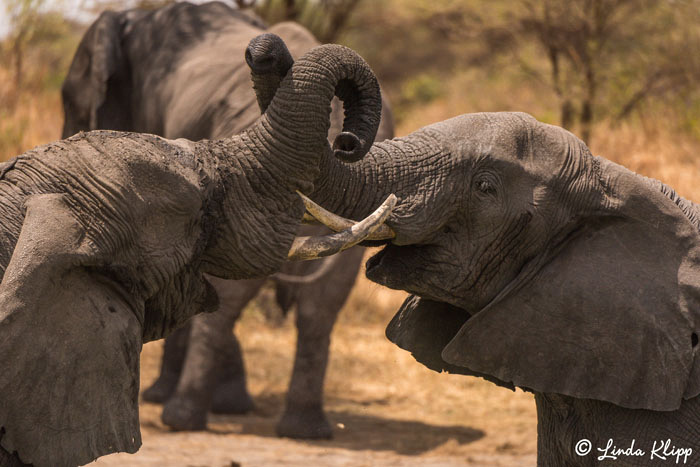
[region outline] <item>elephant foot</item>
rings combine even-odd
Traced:
[[[255,407],[253,401],[246,388],[245,381],[233,380],[219,384],[214,392],[211,409],[212,412],[218,414],[244,414],[252,411]]]
[[[314,408],[310,409],[292,409],[294,410],[287,409],[278,423],[276,427],[277,436],[284,437],[302,439],[332,439],[333,433],[330,424],[321,408]]]
[[[206,430],[207,426],[207,412],[206,408],[196,406],[187,399],[176,395],[168,400],[164,405],[161,418],[162,422],[170,428],[176,431],[199,431]]]
[[[142,400],[147,402],[164,404],[172,395],[178,385],[179,374],[168,374],[162,373],[153,384],[142,392]]]

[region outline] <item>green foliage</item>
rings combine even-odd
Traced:
[[[550,85],[557,96],[560,107],[560,124],[567,126],[579,125],[582,136],[588,140],[593,122],[603,119],[625,119],[645,101],[680,93],[692,85],[699,75],[697,66],[693,71],[683,56],[686,50],[697,50],[700,46],[697,24],[700,19],[700,5],[697,0],[675,1],[640,0],[542,0],[535,2],[528,0],[495,0],[489,4],[512,8],[497,22],[490,22],[482,30],[483,44],[496,31],[500,31],[505,39],[501,43],[502,47],[489,47],[496,53],[509,53],[524,68]],[[533,46],[539,57],[528,55],[526,51]]]
[[[402,118],[402,106],[408,111],[408,107],[402,103],[409,104],[421,95],[423,104],[441,94],[442,82],[446,81],[460,62],[458,58],[462,44],[451,44],[443,32],[434,27],[430,16],[423,14],[430,3],[422,0],[386,0],[381,2],[364,2],[359,5],[357,13],[352,17],[347,32],[343,37],[343,43],[356,50],[367,60],[379,78],[399,114],[398,119]],[[439,4],[449,3],[441,0]]]
[[[22,6],[30,10],[14,10],[21,13],[11,25],[15,27],[0,44],[0,159],[11,157],[41,143],[49,141],[59,136],[62,119],[59,95],[61,85],[85,26],[67,21],[61,13],[39,10],[42,2],[22,2],[13,0],[12,4]]]
[[[255,11],[269,24],[273,24],[284,21],[296,21],[309,29],[320,42],[325,43],[335,42],[344,32],[348,21],[361,0],[266,0],[252,1],[237,0],[238,5],[242,7],[254,7]]]
[[[5,12],[9,17],[12,34],[16,37],[23,34],[30,36],[34,28],[33,21],[39,13],[39,11],[44,4],[46,0],[5,0],[4,5]]]
[[[174,0],[138,0],[134,6],[136,8],[147,10],[154,10],[168,5],[177,2]],[[122,8],[114,8],[118,10]]]
[[[402,83],[398,102],[395,101],[394,110],[400,120],[406,113],[414,110],[422,105],[428,104],[434,100],[444,95],[444,90],[442,80],[435,76],[428,73],[422,73],[415,77],[408,79]]]
[[[13,22],[14,28],[6,39],[0,43],[0,48],[7,71],[13,74],[14,92],[33,91],[45,89],[57,92],[64,77],[84,27],[67,21],[60,13],[38,11],[43,2],[35,1],[13,0],[14,3],[21,3],[22,8],[14,12],[17,18]]]
[[[371,64],[394,107],[398,123],[427,107],[441,105],[446,117],[467,111],[522,110],[550,123],[569,125],[580,136],[585,107],[590,105],[589,126],[601,120],[622,121],[659,113],[673,119],[685,131],[700,136],[700,53],[700,0],[472,0],[236,0],[241,6],[254,8],[269,24],[291,19],[306,25],[321,41],[339,42],[355,49]],[[3,6],[12,19],[13,33],[0,44],[0,112],[21,93],[57,93],[85,25],[77,25],[41,8],[45,0],[4,0]],[[105,8],[119,9],[138,6],[150,9],[174,2],[170,0],[98,0],[90,3],[95,14]],[[0,127],[0,137],[12,141],[26,127],[19,123]],[[17,55],[21,61],[20,86],[15,89]]]
[[[678,98],[674,107],[677,109],[681,119],[682,128],[688,133],[700,141],[700,92],[695,92],[694,94]]]
[[[14,73],[15,85],[18,89],[21,86],[23,77],[23,57],[26,46],[35,39],[38,34],[37,21],[39,14],[39,10],[44,3],[44,0],[7,0],[5,4],[5,9],[10,21],[11,32],[6,49],[3,55],[9,56],[14,66]]]
[[[29,122],[27,118],[9,119],[7,114],[3,115],[4,111],[0,116],[7,124],[0,126],[0,154],[14,154],[21,151],[24,133],[27,131]]]
[[[443,94],[442,84],[439,79],[429,74],[424,73],[403,83],[402,90],[402,97],[408,102],[415,105],[425,104],[430,102]]]
[[[445,82],[460,71],[475,68],[493,70],[510,79],[513,93],[519,89],[536,91],[547,108],[537,110],[543,115],[559,114],[553,122],[578,129],[579,134],[588,139],[595,121],[627,119],[646,102],[659,101],[670,103],[674,97],[693,88],[700,79],[700,54],[690,52],[700,49],[700,0],[493,0],[486,2],[475,0],[387,0],[380,2],[364,2],[343,39],[368,59],[393,99],[402,99],[408,82],[423,74],[432,75]]]

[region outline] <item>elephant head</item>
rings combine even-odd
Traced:
[[[76,51],[62,87],[64,115],[63,139],[81,131],[104,129],[150,133],[173,139],[182,137],[193,140],[226,138],[239,133],[253,124],[260,115],[251,91],[249,70],[245,67],[244,54],[249,41],[267,30],[260,19],[220,2],[200,4],[177,2],[152,11],[132,10],[102,13],[86,32]],[[308,30],[296,23],[282,22],[267,29],[284,38],[293,56],[297,58],[319,44]],[[258,88],[258,93],[267,92],[266,99],[270,100],[285,73],[281,73],[275,78],[270,76],[265,88]],[[385,120],[379,130],[378,139],[383,139],[392,130]],[[331,117],[333,129],[340,123],[342,108]],[[280,62],[275,65],[278,72],[291,64]]]
[[[697,355],[700,330],[700,207],[677,196],[670,188],[599,157],[593,157],[583,142],[570,133],[521,113],[484,113],[459,116],[421,129],[405,137],[375,144],[366,158],[354,167],[324,158],[312,199],[346,217],[360,218],[387,193],[396,193],[399,202],[387,221],[396,237],[366,263],[367,277],[380,284],[412,293],[387,328],[387,337],[431,369],[482,376],[501,385],[612,402],[623,407],[665,411],[677,409],[683,399],[700,394],[700,366]]]
[[[254,108],[248,111],[247,104],[253,103],[247,71],[241,68],[244,50],[249,40],[264,31],[264,24],[256,17],[234,9],[221,2],[211,2],[201,5],[179,2],[151,11],[133,9],[119,12],[105,11],[86,31],[76,51],[62,87],[62,97],[65,117],[62,137],[66,138],[82,130],[106,129],[152,133],[171,138],[184,137],[193,140],[218,139],[236,134],[252,124],[259,115]],[[298,38],[290,33],[287,37],[300,42],[292,48],[300,55],[317,44],[311,36]],[[217,128],[216,124],[222,122],[226,128]],[[232,109],[234,114],[225,114]]]
[[[86,132],[30,151],[3,165],[0,171],[0,208],[6,220],[0,228],[0,268],[4,273],[0,287],[0,397],[0,456],[16,451],[22,461],[39,465],[76,465],[115,451],[135,452],[140,444],[137,401],[139,375],[138,354],[143,342],[163,337],[197,311],[212,311],[217,299],[204,274],[233,279],[266,276],[280,267],[291,251],[298,259],[330,254],[365,238],[389,212],[385,210],[342,233],[320,238],[295,238],[305,207],[299,194],[312,192],[322,156],[355,161],[370,148],[380,119],[381,101],[378,83],[366,63],[350,49],[329,44],[312,50],[289,68],[259,120],[242,133],[223,140],[200,141],[170,140],[151,135],[105,131]],[[346,102],[344,131],[332,149],[327,139],[331,101],[336,93]]]
[[[121,42],[121,35],[126,18],[115,12],[109,11],[101,14],[99,20],[92,24],[84,36],[72,62],[65,82],[62,87],[62,98],[66,117],[61,137],[66,138],[84,129],[98,129],[131,130],[132,126],[130,109],[132,97],[130,90],[132,86],[128,64]]]

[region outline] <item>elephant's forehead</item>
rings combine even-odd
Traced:
[[[511,157],[526,158],[529,151],[528,143],[533,129],[539,122],[527,114],[510,112],[498,112],[496,113],[481,113],[465,114],[430,126],[444,136],[443,140],[455,151],[474,154],[507,155]]]
[[[579,148],[586,147],[580,140],[564,129],[539,122],[528,114],[516,112],[498,112],[494,113],[478,113],[462,115],[430,126],[442,135],[441,139],[446,147],[452,154],[471,159],[484,157],[509,163],[515,163],[529,171],[552,175],[567,161],[574,152],[579,152]]]

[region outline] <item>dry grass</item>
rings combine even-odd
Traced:
[[[31,89],[18,92],[12,82],[9,71],[5,68],[0,67],[0,160],[6,160],[41,144],[60,139],[63,120],[63,115],[60,96],[55,90]]]
[[[599,125],[591,149],[593,153],[614,161],[640,174],[658,179],[670,185],[682,196],[696,202],[700,201],[700,185],[697,180],[700,175],[700,142],[689,136],[676,131],[660,118],[646,124],[642,128],[627,123],[614,128]]]
[[[220,465],[221,456],[227,455],[243,465],[295,465],[299,455],[316,465],[533,465],[536,446],[536,415],[532,396],[521,391],[511,392],[479,379],[433,372],[416,363],[411,356],[385,340],[384,327],[405,297],[404,293],[385,289],[368,282],[360,273],[359,282],[342,313],[332,337],[331,356],[326,381],[325,406],[336,433],[335,440],[298,443],[274,439],[274,425],[283,408],[283,400],[292,367],[295,332],[292,319],[287,319],[281,326],[271,327],[254,304],[246,311],[236,331],[244,351],[250,389],[256,401],[256,411],[250,416],[211,416],[209,437],[185,437],[171,433],[160,422],[160,407],[150,404],[142,404],[141,420],[145,446],[137,456],[111,456],[98,463],[114,466],[126,461],[134,465],[160,465],[167,458],[172,465],[186,465],[197,457],[197,465]],[[162,344],[158,342],[146,345],[142,354],[142,388],[150,384],[156,376]],[[258,446],[265,450],[281,450],[277,454],[261,459]]]
[[[399,349],[384,338],[384,328],[406,296],[403,292],[390,291],[367,281],[361,274],[356,287],[333,335],[332,356],[327,385],[329,403],[346,399],[349,411],[363,409],[366,413],[403,420],[421,421],[443,432],[445,438],[426,453],[452,454],[495,453],[522,454],[535,453],[535,411],[531,395],[499,388],[481,379],[433,372],[416,363],[409,353]],[[464,430],[471,429],[471,442],[464,431],[457,429],[461,426]],[[364,318],[369,309],[374,320]],[[437,428],[451,425],[453,433],[447,430]],[[347,377],[352,378],[353,384],[348,388]]]

